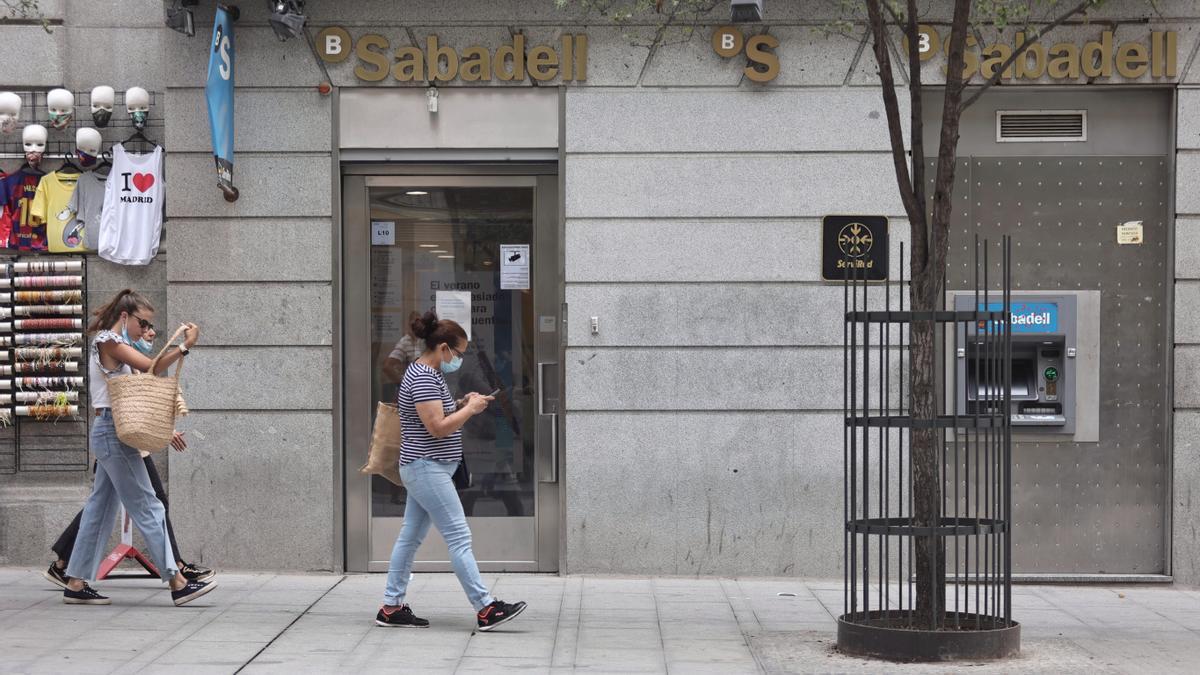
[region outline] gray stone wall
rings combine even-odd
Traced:
[[[236,25],[236,152],[234,180],[242,195],[236,203],[226,203],[217,189],[203,92],[213,8],[206,2],[197,8],[197,37],[165,32],[162,56],[167,88],[168,176],[174,188],[170,202],[172,261],[167,273],[171,320],[200,322],[203,336],[185,371],[185,389],[192,414],[183,422],[193,447],[189,452],[172,456],[171,496],[174,519],[186,554],[220,568],[329,571],[341,568],[341,544],[334,539],[335,505],[341,496],[335,484],[333,421],[332,177],[330,151],[330,98],[319,95],[315,86],[324,78],[303,39],[281,43],[267,26],[265,3],[241,3],[242,16]]]
[[[1200,178],[1200,68],[1194,64],[1178,91],[1177,163],[1175,188],[1177,213],[1175,239],[1175,364],[1173,490],[1173,574],[1178,581],[1190,584],[1200,583],[1200,534],[1196,531],[1200,518],[1200,366],[1200,241],[1200,201],[1197,197],[1197,183]]]

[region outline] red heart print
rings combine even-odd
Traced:
[[[153,174],[147,173],[135,173],[132,177],[133,185],[140,191],[144,193],[154,184],[155,178]]]

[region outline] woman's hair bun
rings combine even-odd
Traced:
[[[437,315],[433,312],[426,312],[422,317],[413,320],[411,327],[414,335],[418,338],[425,339],[432,335],[437,328],[438,324],[438,320]]]

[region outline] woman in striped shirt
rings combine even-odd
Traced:
[[[469,342],[464,329],[454,321],[440,320],[431,312],[412,321],[413,333],[425,346],[421,356],[407,368],[398,390],[398,407],[403,434],[399,472],[407,490],[404,524],[392,552],[383,605],[375,618],[380,626],[427,627],[430,622],[416,616],[404,601],[415,554],[433,524],[447,544],[454,571],[476,612],[478,629],[488,631],[514,618],[525,609],[525,602],[509,604],[492,597],[481,579],[471,544],[471,533],[452,478],[462,459],[462,428],[468,419],[486,410],[493,398],[473,391],[457,402],[451,395],[443,374],[458,371]]]

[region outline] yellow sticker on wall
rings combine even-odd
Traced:
[[[1124,245],[1130,244],[1139,245],[1144,242],[1143,233],[1143,221],[1130,221],[1117,226],[1117,244]]]

